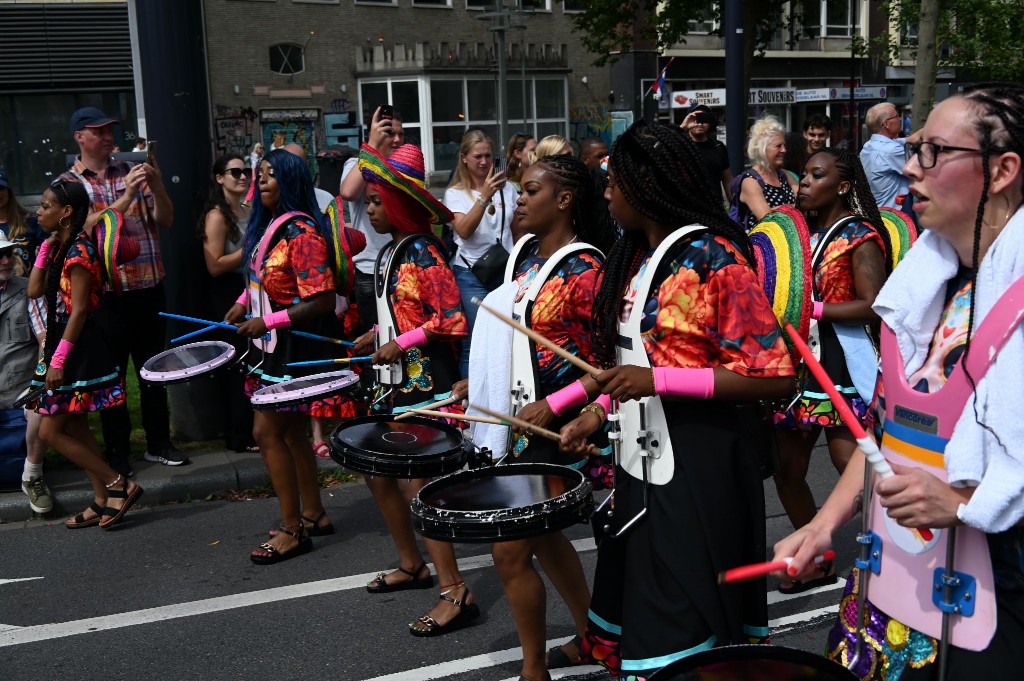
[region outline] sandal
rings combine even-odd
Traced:
[[[300,516],[307,535],[311,537],[332,535],[336,532],[333,523],[321,526],[320,522],[326,515],[326,510],[324,510],[315,518],[310,518],[304,515]],[[271,537],[275,536],[279,530],[271,529],[268,533]]]
[[[432,574],[428,573],[427,577],[417,579],[417,575],[426,567],[426,562],[421,562],[419,566],[410,571],[400,565],[396,570],[412,578],[409,580],[393,583],[386,582],[386,573],[382,572],[366,585],[366,590],[371,593],[386,593],[405,590],[418,589],[427,589],[432,587],[434,582]]]
[[[294,532],[281,525],[278,531],[293,537],[299,541],[298,545],[284,553],[269,543],[260,544],[259,549],[270,555],[261,555],[254,552],[250,554],[251,561],[259,565],[269,565],[281,562],[307,553],[313,549],[313,543],[300,523],[298,532]]]
[[[823,576],[805,581],[795,580],[788,586],[781,584],[777,587],[777,591],[785,595],[799,594],[821,586],[836,584],[838,580],[838,576],[834,569],[833,560],[821,562],[819,568],[823,573]]]
[[[316,458],[323,460],[330,460],[330,448],[327,442],[323,441],[319,441],[314,443],[313,444],[313,448]]]
[[[577,647],[577,653],[574,660],[562,648],[564,644],[551,648],[547,653],[546,668],[552,669],[576,666],[581,665],[581,658],[580,653],[582,645],[582,640],[579,635],[575,635],[569,642]]]
[[[108,491],[108,498],[124,499],[122,506],[116,509],[111,507],[104,507],[102,510],[104,516],[110,516],[110,519],[106,521],[101,520],[98,525],[103,529],[108,529],[119,523],[130,509],[138,500],[142,495],[144,491],[142,487],[137,484],[129,495],[128,490],[128,480],[119,474],[116,480],[107,486]],[[119,482],[123,483],[121,489],[114,488]]]
[[[79,529],[94,526],[100,523],[103,514],[104,508],[94,502],[85,510],[92,510],[96,515],[86,518],[84,511],[69,519],[65,522],[65,526],[69,529]]]
[[[433,637],[442,635],[462,628],[480,616],[480,610],[476,603],[466,603],[465,599],[469,596],[469,590],[464,581],[449,586],[446,590],[440,593],[439,599],[455,604],[459,609],[458,614],[444,625],[440,624],[429,615],[422,616],[415,622],[409,624],[409,630],[412,635],[419,637]],[[466,587],[462,599],[453,598],[448,594],[462,587]],[[417,628],[417,625],[422,625],[426,628]]]

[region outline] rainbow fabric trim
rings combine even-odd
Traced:
[[[809,335],[812,304],[812,295],[810,271],[811,255],[809,230],[804,216],[792,206],[781,206],[772,210],[754,226],[749,235],[754,252],[758,277],[776,316],[781,324],[792,323],[803,339]],[[793,353],[792,341],[787,336],[786,341]]]
[[[335,196],[328,205],[324,212],[328,219],[333,248],[334,262],[333,273],[335,277],[335,287],[337,291],[345,295],[351,292],[354,281],[352,272],[351,247],[347,239],[343,237],[343,233],[346,228],[342,218],[342,211]]]
[[[900,454],[920,463],[937,468],[944,468],[944,452],[949,440],[938,435],[925,433],[895,422],[891,418],[887,418],[883,428],[882,445],[883,450],[887,449]]]
[[[118,276],[117,263],[117,255],[120,242],[120,232],[123,226],[123,215],[115,209],[109,208],[101,213],[95,226],[94,237],[100,256],[103,274],[106,281],[115,292],[121,292],[124,288]]]
[[[879,233],[884,243],[887,262],[887,267],[890,271],[895,268],[918,237],[919,231],[910,216],[893,208],[886,207],[879,209],[884,227]]]
[[[364,143],[360,149],[358,167],[364,177],[371,181],[389,185],[413,198],[426,212],[431,224],[443,224],[453,220],[452,214],[426,190],[423,175],[404,164],[393,164],[391,160],[386,160],[376,150]]]

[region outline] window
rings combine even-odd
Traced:
[[[271,46],[269,50],[270,64],[271,71],[282,75],[293,75],[304,71],[304,61],[303,46],[297,44],[287,43],[280,43]]]
[[[805,36],[813,38],[824,37],[848,37],[856,34],[856,28],[858,21],[859,0],[804,0],[803,9],[803,20]]]
[[[412,5],[415,7],[421,6],[428,7],[451,7],[451,0],[412,0]]]
[[[362,118],[361,122],[364,128],[368,129],[373,113],[379,105],[391,103],[402,119],[402,127],[405,134],[405,142],[421,146],[422,125],[421,116],[420,82],[415,79],[410,80],[398,80],[387,82],[362,82],[359,86]]]
[[[563,11],[567,13],[572,12],[581,12],[587,10],[587,3],[583,0],[562,0]]]
[[[378,5],[396,5],[398,0],[354,0],[355,4]]]
[[[905,24],[900,27],[899,36],[899,45],[916,45],[918,42],[918,23],[916,22],[911,24]]]
[[[715,14],[715,2],[705,2],[696,17],[688,21],[688,33],[699,35],[708,35],[718,27],[718,22],[714,20]]]

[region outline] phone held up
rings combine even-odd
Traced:
[[[380,119],[383,121],[392,121],[394,114],[394,107],[389,104],[384,104],[379,107],[380,109]]]
[[[158,144],[156,140],[149,140],[147,144],[147,152],[146,163],[152,166],[156,158],[157,150],[157,144]]]

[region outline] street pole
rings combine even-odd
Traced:
[[[507,68],[505,33],[511,28],[506,21],[510,16],[510,12],[504,5],[504,0],[495,0],[493,12],[487,12],[478,17],[481,20],[493,19],[493,25],[489,30],[495,34],[497,76],[496,91],[497,107],[498,139],[495,144],[498,149],[502,148],[507,141],[508,135],[508,109],[506,92]]]
[[[742,0],[726,0],[724,17],[725,35],[726,114],[726,144],[729,156],[729,164],[733,174],[738,174],[743,168],[743,153],[746,123],[746,92],[744,92],[743,71],[744,49],[743,51]]]

